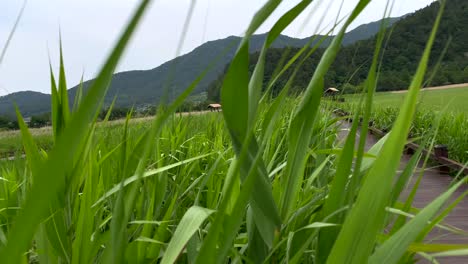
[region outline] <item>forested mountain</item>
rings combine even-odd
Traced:
[[[380,75],[377,89],[381,91],[407,89],[419,62],[439,9],[439,3],[435,2],[429,6],[414,13],[395,23],[393,29],[389,31],[389,39],[384,49]],[[448,0],[443,17],[432,52],[427,77],[428,85],[441,85],[468,82],[468,0]],[[355,89],[361,85],[367,76],[375,47],[376,36],[367,40],[359,41],[342,49],[336,59],[325,79],[325,87],[346,87],[348,91]],[[324,51],[320,49],[306,61],[298,73],[293,86],[293,92],[302,91],[307,85]],[[299,49],[272,49],[267,53],[265,71],[265,84],[269,81],[274,71],[280,62],[283,55],[290,59]],[[219,90],[224,76],[220,76],[217,80],[212,83],[208,90],[208,97],[215,101],[219,100]],[[284,86],[289,77],[292,67],[278,82],[274,89],[279,90]],[[253,69],[259,53],[252,55],[250,69]],[[429,78],[436,69],[433,79]],[[437,63],[441,57],[441,64]]]
[[[28,91],[13,93],[7,96],[0,97],[0,116],[4,115],[10,117],[15,116],[15,110],[13,102],[17,104],[21,110],[21,113],[25,116],[29,116],[41,113],[50,112],[50,108],[51,100],[50,95],[38,92]]]
[[[230,62],[241,39],[240,37],[231,36],[227,38],[208,42],[188,53],[165,63],[153,69],[149,70],[121,72],[114,75],[111,85],[105,100],[105,104],[109,105],[116,96],[116,106],[123,107],[135,106],[158,103],[168,90],[167,96],[176,96],[186,88],[207,68],[211,65],[210,69],[194,93],[204,92],[211,83],[223,72],[225,65]],[[25,116],[50,111],[50,99],[47,94],[43,94],[32,92],[21,92],[8,95],[0,98],[0,115],[14,115],[13,101],[17,103],[21,111]],[[343,45],[351,45],[357,41],[369,38],[378,32],[380,21],[362,25],[349,32],[345,35]],[[273,44],[273,48],[296,47],[302,47],[307,44],[310,38],[299,39],[282,35]],[[266,37],[266,33],[252,36],[250,51],[255,52],[260,50]],[[70,102],[72,102],[78,87],[75,87],[69,90]],[[322,44],[324,46],[328,45],[333,37],[327,37]],[[388,18],[389,25],[399,20],[400,18]],[[93,80],[84,83],[85,91]],[[37,100],[40,96],[44,100]]]

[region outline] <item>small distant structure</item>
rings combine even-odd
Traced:
[[[218,112],[222,110],[221,104],[210,104],[209,103],[208,108],[211,112]]]
[[[31,122],[31,117],[26,117],[22,120],[24,120],[25,124],[29,126]]]
[[[325,92],[325,94],[329,95],[333,95],[338,93],[339,91],[337,88],[332,87],[328,88]]]
[[[325,96],[333,98],[331,99],[333,100],[337,100],[337,97],[340,91],[337,88],[332,87],[328,88],[325,92]]]

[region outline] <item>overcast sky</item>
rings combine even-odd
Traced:
[[[29,0],[22,19],[12,41],[3,63],[0,67],[0,95],[27,90],[49,93],[50,83],[48,70],[49,54],[55,68],[58,64],[59,28],[61,28],[68,83],[70,88],[78,83],[83,72],[86,80],[92,78],[99,68],[122,29],[138,1],[133,0]],[[182,29],[190,4],[191,0],[155,0],[139,29],[119,66],[118,71],[142,69],[151,69],[175,57]],[[206,41],[224,38],[231,35],[242,35],[255,12],[264,4],[266,0],[198,0],[183,49],[182,54],[187,53]],[[328,0],[322,1],[315,0],[309,9],[293,24],[286,29],[285,34],[294,37],[306,37],[315,34],[321,17],[325,14],[320,29],[335,21],[341,1],[337,0],[330,4]],[[0,51],[1,51],[22,5],[22,0],[0,0]],[[351,27],[381,19],[383,15],[386,0],[374,0]],[[429,5],[434,0],[395,0],[392,16],[401,16]],[[258,33],[266,32],[281,15],[298,2],[298,0],[284,0],[280,7],[260,29]],[[341,14],[346,15],[351,11],[357,0],[345,0]]]

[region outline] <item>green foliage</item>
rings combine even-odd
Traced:
[[[98,116],[100,120],[102,120],[106,119],[107,114],[108,116],[107,120],[113,120],[124,119],[130,111],[130,109],[126,108],[116,107],[118,108],[104,108],[104,109],[100,111],[99,116]],[[109,116],[108,114],[109,112]]]
[[[36,128],[44,127],[46,126],[50,126],[51,124],[51,116],[50,112],[45,114],[32,116],[30,122],[29,127]]]
[[[435,135],[435,140],[436,144],[446,145],[449,150],[449,158],[463,163],[468,161],[468,143],[466,139],[468,138],[468,115],[464,113],[440,112],[436,112],[427,108],[419,108],[411,124],[411,129],[409,133],[409,138],[414,139],[419,139],[415,142],[421,143],[421,139],[431,135],[431,133],[435,128],[436,121],[439,120],[440,124],[437,135]],[[371,116],[371,120],[375,127],[386,132],[390,131],[396,119],[399,108],[383,106],[382,107],[376,106]],[[348,104],[340,104],[340,108],[344,109],[351,112],[355,111],[355,106]]]
[[[456,88],[430,90],[423,89],[418,99],[418,105],[421,110],[430,110],[437,113],[445,111],[450,112],[455,114],[462,113],[468,114],[468,104],[465,103],[468,101],[468,87],[460,87]],[[382,92],[375,94],[374,105],[382,107],[400,107],[406,94],[405,92],[393,93],[395,92]],[[359,96],[354,96],[348,95],[344,97],[346,101],[351,103],[359,101]]]
[[[407,89],[412,79],[412,74],[416,69],[421,53],[425,46],[426,36],[430,33],[431,27],[427,22],[435,19],[439,4],[435,2],[428,7],[407,16],[394,24],[392,30],[388,35],[389,40],[382,51],[381,65],[377,87],[377,91],[398,90]],[[427,80],[436,71],[431,81],[427,85],[433,86],[468,82],[468,61],[466,57],[466,49],[464,43],[468,42],[468,19],[466,15],[468,11],[468,2],[461,0],[449,0],[440,27],[440,33],[434,43],[432,50],[433,55],[428,64],[429,71],[425,74]],[[366,79],[370,68],[377,36],[370,39],[357,42],[342,49],[325,77],[324,88],[337,87],[345,93],[359,92],[362,85]],[[316,69],[320,59],[323,55],[324,50],[320,49],[307,59],[297,74],[293,85],[295,93],[304,91],[308,83],[308,78]],[[284,55],[289,59],[300,49],[296,48],[282,49],[271,49],[267,52],[265,62],[265,83],[271,82],[274,71]],[[208,88],[208,98],[215,101],[219,99],[220,82],[225,77],[221,74]],[[294,70],[290,69],[277,81],[272,93],[277,94],[285,85]],[[260,53],[256,53],[252,56],[249,68],[251,72],[259,57]],[[436,59],[443,56],[440,62]],[[445,53],[444,52],[447,43],[449,43]]]
[[[19,129],[18,123],[16,120],[9,117],[4,116],[0,116],[0,130],[14,130]]]
[[[449,157],[462,163],[468,161],[468,143],[466,139],[468,136],[468,108],[466,102],[468,99],[468,88],[461,87],[439,90],[423,90],[418,98],[418,109],[412,122],[411,129],[408,136],[413,139],[417,139],[418,144],[422,142],[421,138],[427,137],[436,127],[436,121],[439,120],[438,132],[435,136],[435,143],[445,145],[449,148]],[[373,105],[374,109],[371,116],[371,120],[376,128],[380,129],[386,132],[390,131],[406,93],[393,93],[385,92],[376,94]],[[338,105],[338,107],[350,112],[354,112],[359,101],[359,97],[350,95],[345,97],[347,103]]]

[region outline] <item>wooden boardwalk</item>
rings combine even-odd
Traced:
[[[422,180],[416,194],[413,206],[417,208],[423,208],[445,191],[451,186],[453,178],[450,176],[440,174],[437,168],[427,168],[424,172]],[[468,232],[468,197],[465,197],[445,219],[444,223],[457,228]],[[426,243],[437,244],[463,244],[468,246],[468,236],[455,234],[448,231],[436,228],[429,235],[425,240]],[[437,258],[438,263],[453,263],[468,264],[468,257],[448,257],[446,258]],[[419,172],[421,172],[421,164],[413,176],[407,187],[401,196],[402,200],[407,197],[415,183]],[[450,201],[454,200],[464,193],[468,191],[468,185],[464,185],[455,192]],[[370,134],[367,136],[366,149],[368,149],[375,144],[378,140],[374,135]],[[343,123],[340,133],[340,138],[344,138],[348,133],[349,123]],[[411,156],[404,154],[401,160],[401,170],[406,166]],[[417,263],[431,263],[424,259]]]

